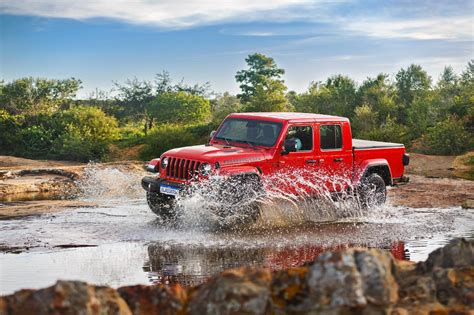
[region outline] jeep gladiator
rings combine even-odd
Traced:
[[[216,212],[221,218],[236,213],[240,213],[245,222],[255,220],[259,214],[259,207],[256,202],[243,202],[265,193],[265,178],[275,185],[272,176],[285,177],[301,171],[308,180],[318,179],[317,184],[335,195],[343,191],[349,191],[358,197],[361,206],[365,208],[384,203],[386,199],[386,187],[407,180],[403,175],[405,166],[409,164],[409,157],[403,144],[353,139],[349,119],[344,117],[305,113],[293,113],[265,112],[261,113],[234,113],[227,116],[216,131],[211,132],[208,144],[173,149],[163,153],[160,157],[149,162],[146,169],[157,174],[153,176],[147,176],[142,179],[142,187],[147,191],[147,202],[152,211],[166,222],[176,217],[175,200],[196,182],[204,182],[213,177],[223,178],[217,188],[223,199],[231,201]],[[289,194],[299,194],[290,180],[277,188]],[[314,189],[308,187],[305,192],[310,194]]]

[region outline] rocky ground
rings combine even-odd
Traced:
[[[385,251],[374,249],[349,249],[322,254],[306,266],[273,272],[267,269],[249,268],[230,269],[196,287],[184,288],[179,285],[169,286],[129,286],[116,289],[90,285],[82,282],[60,281],[48,288],[37,290],[22,290],[8,296],[0,297],[0,315],[35,314],[233,314],[471,314],[474,307],[474,242],[457,238],[444,247],[432,252],[427,260],[418,264],[398,261]]]

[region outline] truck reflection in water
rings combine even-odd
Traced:
[[[240,246],[204,246],[200,245],[151,243],[148,248],[149,259],[144,268],[152,284],[167,284],[178,283],[185,286],[193,286],[203,283],[211,277],[227,269],[244,266],[264,267],[273,270],[280,270],[292,267],[300,266],[310,263],[323,252],[341,250],[353,247],[361,247],[365,244],[345,244],[329,247],[310,245],[295,246],[279,248],[270,246],[254,248],[244,248]],[[402,241],[397,241],[380,248],[391,252],[396,259],[403,260],[409,260],[409,255]]]

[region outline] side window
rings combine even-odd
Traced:
[[[287,141],[289,139],[295,140],[297,144],[297,151],[309,151],[313,149],[313,130],[311,126],[291,126],[288,130],[286,137]]]
[[[340,125],[321,125],[320,128],[320,146],[322,150],[339,149],[343,148],[342,147],[342,130]]]

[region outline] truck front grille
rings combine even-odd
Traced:
[[[184,159],[169,157],[169,161],[168,165],[166,169],[166,177],[181,180],[188,180],[192,179],[196,175],[197,175],[199,171],[199,167],[201,166],[201,162],[192,160]]]

